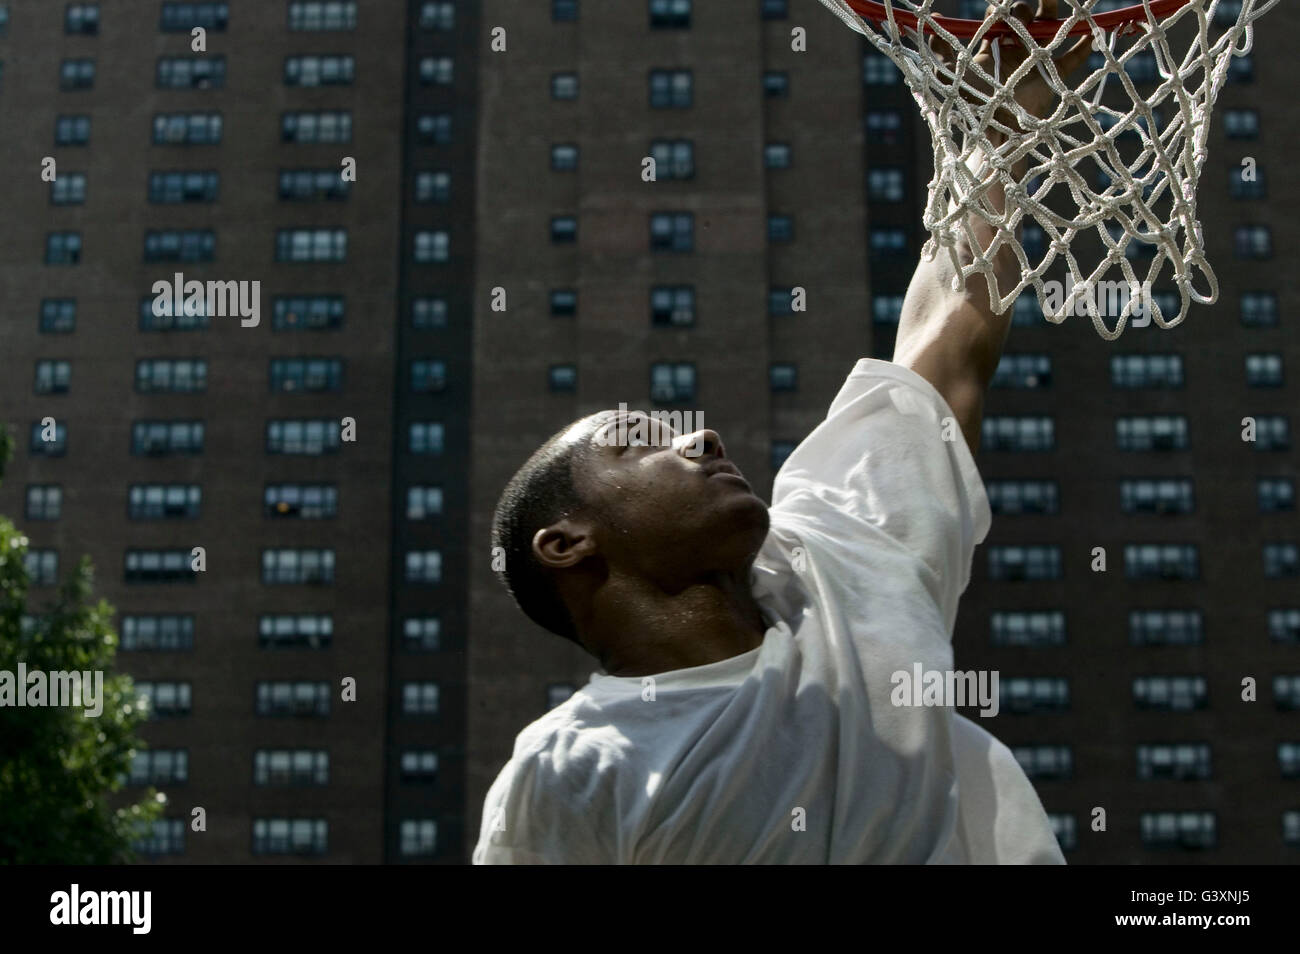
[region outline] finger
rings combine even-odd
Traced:
[[[1094,49],[1094,40],[1092,36],[1086,36],[1079,39],[1069,51],[1054,61],[1058,72],[1061,77],[1067,77],[1085,63]]]

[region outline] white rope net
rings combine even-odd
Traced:
[[[1051,39],[1035,40],[1010,10],[1013,0],[991,0],[992,12],[971,39],[957,38],[934,18],[953,15],[934,0],[882,0],[890,15],[881,23],[863,19],[843,0],[820,0],[898,66],[922,112],[932,138],[935,170],[923,223],[931,234],[922,251],[928,261],[943,247],[952,260],[957,290],[976,272],[985,275],[995,313],[1003,313],[1033,284],[1046,320],[1059,324],[1072,314],[1088,314],[1101,337],[1114,341],[1136,315],[1166,329],[1183,322],[1192,301],[1210,305],[1218,299],[1218,283],[1205,254],[1195,198],[1206,157],[1212,109],[1234,63],[1253,48],[1253,23],[1279,0],[1194,0],[1162,18],[1151,12],[1151,0],[1059,0],[1061,27]],[[1023,63],[1003,76],[999,42],[991,44],[992,61],[976,62],[989,27],[998,21],[1009,23],[1029,53]],[[1056,107],[1042,119],[1030,113],[1013,98],[1018,83],[1035,68],[1058,94]],[[1091,61],[1067,81],[1054,63],[1080,39],[1069,32],[1083,22],[1095,39]],[[1021,277],[1015,287],[999,289],[991,260],[1008,244],[1020,263]],[[1103,30],[1093,16],[1139,4],[1145,14],[1125,30]],[[992,244],[984,251],[969,227],[974,214],[996,231]],[[1177,315],[1170,317],[1160,306],[1159,283],[1177,290]],[[1006,209],[1000,211],[988,191],[1001,183]],[[916,15],[921,31],[898,22],[900,11]],[[1092,250],[1100,261],[1090,270],[1079,263]],[[972,256],[959,257],[956,247],[963,235]],[[1195,287],[1197,271],[1209,286],[1204,294]],[[1094,231],[1101,244],[1076,240]],[[932,45],[919,32],[939,38]],[[1064,282],[1051,277],[1067,270]]]

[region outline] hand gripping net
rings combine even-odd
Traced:
[[[1234,58],[1252,50],[1254,22],[1279,0],[1186,0],[1170,13],[1171,0],[1060,0],[1061,26],[1038,39],[1009,12],[1013,0],[992,0],[993,11],[970,38],[956,37],[932,0],[883,0],[882,20],[861,17],[869,5],[855,0],[820,0],[899,67],[930,129],[936,162],[923,224],[932,233],[922,252],[928,261],[943,247],[952,261],[956,291],[976,272],[985,275],[995,313],[1004,313],[1030,284],[1034,285],[1046,319],[1059,324],[1071,313],[1088,313],[1102,338],[1116,340],[1130,317],[1149,315],[1161,329],[1180,324],[1193,301],[1210,305],[1218,299],[1218,283],[1205,255],[1195,198],[1205,160],[1212,109]],[[1032,115],[1014,100],[1015,87],[1034,68],[1059,95],[1054,110],[1043,119]],[[1000,43],[992,42],[992,74],[974,60],[990,30],[1016,33],[1029,55],[1011,74],[1002,68]],[[1093,58],[1071,83],[1059,74],[1054,62],[1088,33],[1095,37]],[[1013,288],[999,289],[991,262],[1003,245],[1010,245],[1022,269]],[[1167,319],[1153,290],[1167,263],[1180,301],[1177,317]],[[1091,230],[1101,238],[1100,263],[1086,275],[1071,247]],[[997,230],[991,246],[982,252],[968,224],[973,213]],[[1041,242],[1029,243],[1037,261],[1031,261],[1015,231],[1023,220],[1041,230]],[[1107,32],[1105,13],[1140,5],[1137,18]],[[1069,272],[1065,283],[1048,282],[1044,276],[1059,257]],[[1007,200],[1000,213],[988,192],[1000,182]],[[961,229],[972,257],[963,262],[956,251]],[[1180,38],[1191,45],[1180,62],[1170,50]],[[1194,288],[1194,268],[1209,282],[1205,295]],[[1114,325],[1108,328],[1102,309],[1109,294]],[[1012,168],[1024,158],[1028,169],[1018,178]],[[977,150],[987,161],[966,163]],[[999,134],[1003,144],[993,146],[989,133]],[[944,41],[955,55],[940,54]],[[1133,264],[1148,268],[1140,279]]]

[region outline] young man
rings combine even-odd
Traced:
[[[823,421],[795,450],[776,476],[771,507],[754,495],[712,430],[680,435],[654,421],[605,412],[579,420],[544,444],[512,479],[498,505],[493,536],[506,555],[505,582],[528,617],[590,651],[605,672],[523,731],[485,802],[475,863],[1064,863],[1041,802],[1007,747],[947,706],[895,705],[893,674],[954,670],[951,639],[959,598],[969,579],[973,550],[989,530],[990,510],[974,460],[984,395],[1001,353],[1010,315],[993,315],[983,279],[954,293],[950,262],[941,255],[918,266],[904,304],[894,361],[858,360]],[[1017,97],[1041,116],[1053,97],[1033,72]],[[649,440],[620,440],[620,427],[639,424]],[[1063,75],[1087,57],[1078,47],[1060,62]],[[975,221],[976,237],[986,249],[992,235]],[[1046,0],[1038,16],[1055,16],[1055,0]],[[1003,69],[1015,62],[1016,50],[1003,48]],[[998,270],[1018,268],[1007,249]]]

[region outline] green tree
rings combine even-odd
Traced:
[[[113,608],[102,599],[93,605],[93,568],[85,556],[59,586],[56,598],[38,612],[27,609],[28,576],[24,562],[28,541],[12,522],[0,515],[0,670],[16,674],[18,663],[25,663],[28,671],[103,671],[102,714],[88,719],[80,707],[0,707],[0,863],[35,864],[107,864],[133,860],[132,844],[161,813],[162,798],[150,789],[141,801],[113,807],[135,750],[145,747],[134,732],[145,717],[128,676],[111,672],[118,640],[112,626]],[[0,425],[0,480],[12,452],[12,442],[5,428]]]

